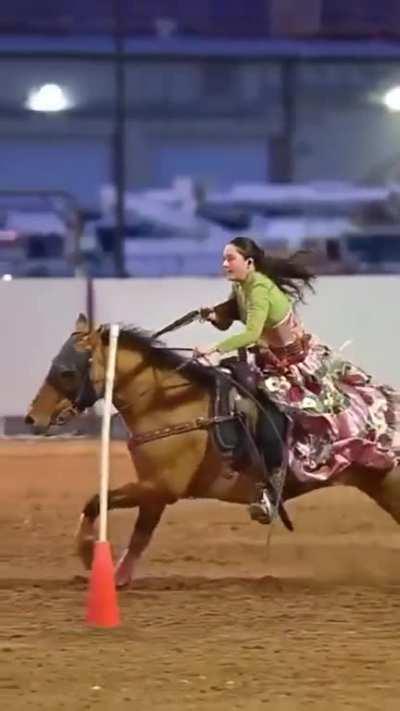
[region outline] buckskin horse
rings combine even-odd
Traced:
[[[123,327],[119,336],[113,397],[113,402],[124,421],[131,438],[128,444],[134,460],[136,474],[132,481],[119,488],[109,491],[108,509],[139,507],[139,512],[129,544],[116,567],[116,580],[119,587],[128,585],[133,581],[138,560],[149,543],[167,505],[186,498],[209,498],[229,502],[247,504],[253,499],[255,483],[253,463],[249,460],[235,470],[221,451],[213,432],[226,419],[215,410],[215,378],[213,370],[201,365],[171,349],[165,348],[151,336],[137,328]],[[73,332],[52,362],[50,369],[27,413],[26,420],[36,434],[43,434],[53,425],[58,425],[90,406],[103,395],[109,338],[109,325],[91,328],[85,316],[80,315]],[[340,484],[358,487],[400,523],[400,466],[383,473],[371,469],[350,467],[330,480],[299,481],[288,471],[281,499],[285,501],[319,488]],[[95,535],[95,522],[99,512],[99,498],[96,494],[84,505],[77,536],[78,553],[87,569],[91,565]]]

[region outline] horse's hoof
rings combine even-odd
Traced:
[[[116,582],[116,590],[119,591],[125,591],[130,589],[133,584],[133,581],[128,581],[130,582],[122,582],[120,583]]]
[[[80,519],[78,530],[76,534],[76,547],[77,553],[83,564],[86,570],[90,570],[93,564],[95,540],[96,540],[93,522],[87,519],[83,514]]]
[[[132,585],[134,580],[135,564],[135,559],[127,550],[122,556],[118,562],[115,571],[115,582],[117,589],[128,589]]]

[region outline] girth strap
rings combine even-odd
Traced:
[[[153,441],[175,435],[197,430],[208,430],[211,426],[235,419],[236,415],[227,415],[225,416],[216,416],[208,418],[203,417],[199,417],[191,421],[168,426],[142,433],[132,434],[129,440],[129,447],[132,448]]]

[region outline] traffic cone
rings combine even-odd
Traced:
[[[114,567],[111,554],[111,550],[109,542],[105,541],[97,541],[95,547],[94,558],[91,573],[88,596],[86,622],[90,625],[109,628],[120,625],[120,618],[118,606],[114,575]]]

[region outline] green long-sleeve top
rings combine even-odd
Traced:
[[[255,271],[249,274],[245,281],[234,283],[231,295],[227,302],[218,305],[214,308],[217,318],[215,325],[222,330],[228,329],[234,320],[241,320],[245,325],[245,329],[240,333],[227,338],[216,344],[216,349],[222,353],[228,352],[256,344],[259,340],[264,330],[273,327],[283,320],[291,308],[291,302],[288,296],[268,277],[262,273]]]

